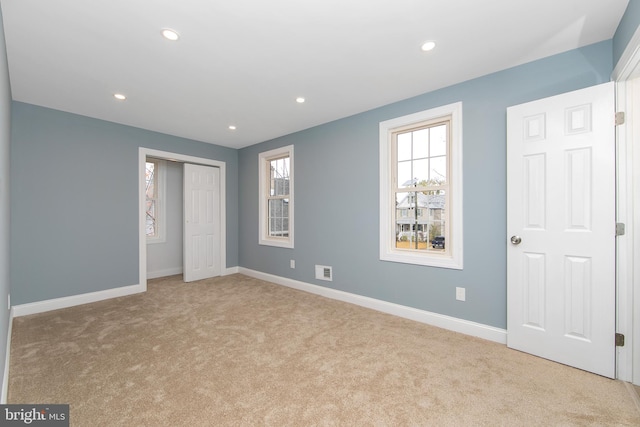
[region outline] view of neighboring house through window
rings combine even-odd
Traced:
[[[293,146],[284,147],[259,154],[260,155],[260,244],[285,247],[293,247]]]
[[[398,185],[395,190],[396,210],[395,228],[396,232],[395,248],[423,251],[446,252],[446,235],[448,234],[446,216],[448,186],[447,173],[450,119],[438,122],[426,124],[421,127],[393,133],[396,172]]]
[[[145,176],[146,211],[145,228],[148,243],[161,242],[164,236],[163,227],[163,205],[164,183],[162,179],[163,175],[163,161],[156,159],[147,159],[146,163]]]
[[[461,135],[462,123],[462,104],[458,103],[447,106],[421,112],[380,123],[380,189],[381,193],[380,256],[381,260],[462,269],[462,140]]]

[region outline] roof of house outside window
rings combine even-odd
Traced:
[[[433,195],[428,195],[418,192],[418,207],[422,208],[437,209],[445,209],[445,195],[441,194]],[[397,209],[404,209],[413,208],[414,206],[413,198],[415,193],[409,192],[397,205]]]

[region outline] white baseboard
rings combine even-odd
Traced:
[[[11,345],[12,329],[14,313],[12,307],[9,312],[8,328],[6,342],[6,351],[4,368],[3,375],[2,389],[0,393],[0,404],[7,404],[9,381],[10,353]]]
[[[139,284],[115,288],[106,290],[65,297],[47,300],[12,306],[13,316],[17,317],[45,312],[80,305],[133,294],[144,292],[146,291],[146,283],[143,285]]]
[[[311,284],[240,267],[238,272],[248,276],[296,289],[368,308],[389,314],[472,336],[481,338],[506,345],[506,330],[449,316],[439,314],[368,297]]]
[[[223,271],[222,275],[225,276],[233,274],[239,273],[239,267],[235,266],[237,267],[233,267],[227,268]]]
[[[173,268],[155,271],[149,272],[147,272],[147,279],[152,279],[170,276],[180,274],[184,273],[183,272],[183,268],[181,267],[175,267],[177,268]]]
[[[12,307],[13,316],[17,317],[45,312],[109,299],[143,292],[147,291],[146,280],[144,285],[133,285],[95,292],[30,303],[18,305]],[[183,272],[182,268],[177,268],[147,273],[147,279],[150,279],[178,274]],[[222,275],[231,275],[239,272],[239,266],[224,269]]]
[[[170,276],[184,273],[183,272],[183,268],[181,267],[176,268],[161,270],[153,272],[147,272],[147,279],[152,279]],[[225,276],[238,273],[240,268],[236,266],[237,267],[233,267],[227,268],[222,270],[222,276]]]

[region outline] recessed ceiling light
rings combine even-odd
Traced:
[[[167,39],[171,41],[176,41],[179,39],[179,35],[177,31],[170,29],[166,28],[161,31],[162,36]]]
[[[116,93],[112,96],[118,100],[124,101],[125,99],[126,101],[126,96],[122,94],[118,93]]]
[[[431,41],[426,41],[428,42],[423,43],[421,47],[421,50],[427,52],[425,51],[430,51],[434,49],[436,45],[435,42]]]
[[[235,130],[237,129],[235,125],[231,125],[227,127],[231,130]]]
[[[297,97],[296,100],[297,103],[303,103],[305,102],[305,98],[303,97]]]

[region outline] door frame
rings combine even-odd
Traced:
[[[640,316],[634,316],[634,310],[640,311],[640,199],[634,197],[634,187],[636,193],[640,187],[640,150],[633,150],[634,130],[634,123],[640,123],[640,47],[640,28],[638,28],[627,45],[612,73],[611,79],[616,85],[616,111],[625,113],[625,123],[616,127],[617,156],[616,161],[617,176],[616,183],[616,208],[617,212],[616,221],[626,225],[625,235],[617,237],[616,286],[616,331],[625,335],[625,346],[617,347],[616,356],[617,379],[640,385]],[[635,135],[636,141],[640,136],[640,132],[636,128]]]
[[[139,147],[138,152],[139,207],[139,282],[143,288],[143,292],[147,290],[147,248],[145,227],[146,219],[145,192],[145,164],[147,156],[153,157],[166,160],[197,164],[216,167],[220,168],[220,189],[219,193],[220,219],[220,245],[219,249],[220,259],[220,267],[221,275],[225,275],[227,270],[226,263],[226,163],[222,161],[198,157],[153,149],[143,147]]]

